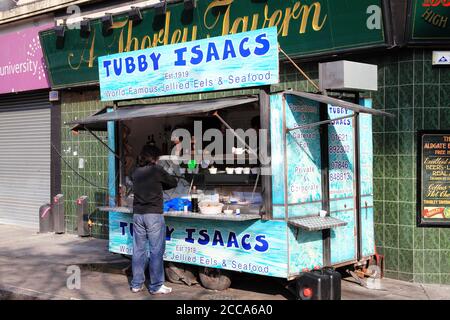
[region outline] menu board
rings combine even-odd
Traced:
[[[420,131],[418,139],[420,156],[419,155],[418,174],[418,224],[421,226],[450,226],[450,131]]]

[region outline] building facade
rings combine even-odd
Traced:
[[[240,1],[205,1],[197,1],[197,7],[191,17],[183,14],[183,3],[176,1],[168,6],[166,12],[160,15],[151,3],[142,6],[143,20],[138,24],[131,24],[127,10],[118,8],[113,17],[110,33],[103,33],[103,24],[99,18],[111,10],[100,5],[81,11],[92,17],[90,35],[82,36],[79,29],[66,28],[62,47],[57,45],[58,40],[54,30],[41,32],[40,37],[49,71],[52,89],[59,91],[61,99],[59,103],[61,118],[59,151],[62,157],[60,190],[65,196],[66,227],[68,232],[76,232],[76,199],[84,194],[89,197],[93,237],[108,237],[108,216],[94,208],[108,203],[107,186],[107,149],[89,134],[73,134],[66,122],[85,117],[110,104],[101,102],[99,96],[96,59],[102,55],[197,39],[276,25],[278,29],[280,46],[297,62],[314,81],[318,83],[318,63],[344,59],[378,65],[378,92],[363,92],[361,96],[373,98],[373,107],[384,110],[396,116],[391,118],[374,118],[374,192],[375,228],[377,252],[385,256],[385,273],[387,277],[414,282],[450,284],[450,229],[445,227],[424,227],[418,225],[418,214],[420,181],[417,172],[419,151],[417,138],[419,130],[450,130],[450,68],[433,66],[433,52],[450,48],[450,23],[443,6],[432,6],[426,1],[359,1],[340,8],[334,1],[291,2],[276,1],[270,4],[249,1],[246,6]],[[281,55],[281,84],[272,87],[273,91],[290,88],[314,93],[315,88]],[[235,94],[254,93],[254,89],[141,100],[147,103],[205,99]],[[65,16],[61,12],[56,19],[56,24],[61,24]],[[104,133],[100,138],[106,140]]]

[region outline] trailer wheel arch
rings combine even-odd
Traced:
[[[230,287],[232,279],[232,274],[230,271],[222,269],[205,267],[199,267],[199,276],[200,282],[202,286],[208,289],[220,291],[226,290]]]

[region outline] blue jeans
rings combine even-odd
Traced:
[[[144,272],[148,258],[148,263],[150,278],[150,291],[157,291],[163,284],[165,280],[164,273],[164,266],[163,257],[165,249],[165,236],[166,228],[164,218],[162,214],[133,214],[133,245],[132,268],[133,278],[131,282],[132,288],[139,288],[145,283],[145,277]],[[149,257],[146,246],[148,242],[150,254]]]

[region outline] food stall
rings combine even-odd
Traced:
[[[108,131],[109,167],[109,205],[98,209],[109,212],[109,251],[131,256],[133,231],[132,218],[132,187],[129,177],[142,146],[146,144],[156,145],[164,152],[159,163],[179,180],[178,187],[165,193],[166,248],[165,261],[176,264],[181,272],[198,268],[202,284],[209,288],[224,289],[230,285],[230,271],[243,272],[292,280],[310,270],[362,263],[375,254],[373,208],[371,116],[387,114],[371,108],[370,99],[360,99],[358,104],[320,94],[292,91],[270,92],[270,85],[278,82],[278,48],[276,27],[237,34],[187,43],[99,57],[99,68],[102,99],[114,104],[85,119],[73,121],[74,130],[86,130],[94,135],[97,130]],[[206,91],[224,91],[224,97],[192,101],[134,104],[135,99]],[[206,60],[223,59],[219,62],[186,66],[187,52],[196,53],[189,62],[203,54]],[[246,87],[257,88],[258,94],[227,96],[228,89]],[[192,197],[198,198],[199,211],[192,207]],[[153,67],[151,74],[144,71],[151,63]],[[163,61],[168,54],[172,57],[171,63]],[[142,83],[152,84],[143,89]]]

